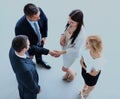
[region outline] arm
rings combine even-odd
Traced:
[[[54,51],[49,51],[49,53],[51,56],[58,57],[61,55],[56,52],[58,51],[52,50]]]
[[[26,28],[28,25],[28,23],[25,17],[27,16],[22,16],[24,17],[20,18],[16,24],[15,29],[15,35],[25,35],[27,32],[28,28]]]
[[[66,53],[69,54],[73,53],[74,55],[78,55],[79,54],[79,52],[82,49],[82,45],[84,45],[82,44],[82,41],[80,42],[79,41],[74,42],[74,44],[70,45],[70,46],[68,45],[69,47],[66,49]],[[82,45],[81,45],[82,44]]]
[[[87,71],[86,72],[93,76],[95,76],[99,73],[99,69],[96,68],[96,70],[93,66],[96,64],[93,64],[93,62],[89,56],[88,57],[88,53],[84,53],[84,57],[83,59],[83,55],[80,61],[80,63],[82,67],[83,68]],[[84,62],[85,62],[85,63],[84,64]],[[87,66],[87,67],[86,68],[86,66]]]
[[[42,35],[42,38],[46,38],[47,37],[48,27],[48,20],[45,14],[41,8],[39,8],[40,12],[40,25],[41,23],[40,27]]]
[[[63,46],[65,45],[65,35],[63,34],[61,34],[60,41],[60,45]]]
[[[66,54],[67,53],[66,50],[61,50],[63,51],[54,51],[58,54],[61,55],[62,54]]]
[[[84,58],[82,57],[81,56],[80,63],[83,69],[84,68],[86,71],[86,66],[84,64]]]
[[[16,26],[15,29],[15,36],[20,35],[23,33],[22,29],[20,27]]]
[[[67,53],[73,53],[78,54],[79,52],[80,49],[81,51],[85,43],[85,38],[86,38],[84,33],[82,32],[80,32],[80,33],[72,45],[69,45],[71,46],[67,49]]]
[[[89,74],[93,76],[96,76],[100,71],[98,69],[98,71],[94,69],[90,71]]]
[[[49,53],[49,49],[43,48],[44,47],[39,47],[35,45],[31,45],[33,46],[30,46],[29,50],[29,54],[32,55],[37,54],[41,54],[48,55]]]

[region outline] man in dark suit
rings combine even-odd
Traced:
[[[40,91],[40,86],[38,84],[39,79],[38,77],[38,73],[37,73],[35,64],[29,57],[27,53],[27,51],[29,48],[30,43],[29,42],[28,37],[24,35],[18,35],[20,36],[16,36],[13,40],[12,43],[12,47],[10,48],[9,55],[10,62],[12,66],[14,73],[15,73],[18,84],[18,88],[20,97],[20,99],[37,99],[37,95]]]
[[[25,14],[24,16],[20,18],[15,27],[15,35],[27,35],[29,39],[30,43],[30,47],[29,51],[28,51],[31,57],[33,57],[35,55],[36,60],[37,64],[39,64],[47,69],[49,69],[52,67],[50,66],[45,64],[45,63],[42,59],[42,54],[46,55],[48,54],[48,50],[43,48],[43,46],[45,43],[45,42],[47,35],[47,28],[48,30],[47,22],[47,18],[45,14],[44,13],[41,8],[35,7],[37,6],[31,3],[27,4],[24,7],[24,14]]]

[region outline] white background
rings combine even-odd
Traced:
[[[80,9],[83,11],[84,15],[84,22],[86,29],[87,34],[89,35],[93,34],[97,34],[101,36],[103,40],[104,44],[104,51],[103,53],[106,59],[106,63],[103,70],[97,85],[95,89],[91,94],[89,98],[90,99],[120,99],[119,88],[120,90],[120,75],[119,68],[120,70],[119,60],[120,50],[120,46],[119,42],[120,42],[119,36],[120,32],[120,12],[119,14],[120,5],[119,7],[120,1],[118,0],[11,0],[2,0],[4,1],[0,1],[0,43],[1,41],[0,55],[0,99],[19,99],[19,97],[17,87],[17,83],[9,61],[8,55],[9,49],[11,45],[11,41],[13,38],[15,33],[14,32],[14,28],[17,21],[23,14],[23,8],[25,4],[30,2],[35,4],[43,9],[47,16],[49,21],[48,32],[48,36],[45,47],[50,49],[53,50],[55,49],[60,50],[59,40],[61,32],[62,34],[63,32],[68,18],[68,14],[73,10],[76,9]],[[39,84],[41,85],[42,90],[40,94],[38,95],[38,99],[78,99],[78,96],[77,96],[83,85],[83,80],[80,73],[81,70],[78,58],[76,61],[71,68],[72,68],[77,71],[77,75],[74,81],[70,83],[65,83],[65,82],[61,80],[63,75],[63,73],[61,70],[62,65],[62,61],[61,57],[57,58],[54,58],[48,55],[49,56],[44,56],[44,60],[48,62],[52,67],[52,69],[51,70],[47,70],[42,68],[37,67],[37,68],[39,75],[40,80]]]

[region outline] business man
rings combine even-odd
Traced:
[[[17,36],[13,39],[12,43],[12,47],[10,48],[9,55],[10,62],[12,66],[14,73],[15,73],[18,84],[18,88],[20,97],[20,99],[36,99],[37,97],[37,95],[40,91],[40,86],[38,84],[39,79],[38,78],[38,73],[37,73],[35,64],[29,57],[27,53],[27,51],[29,48],[29,46],[30,44],[27,36],[20,35],[18,36]]]
[[[30,43],[30,48],[28,52],[29,52],[30,56],[34,57],[33,56],[35,55],[36,60],[37,64],[39,64],[47,69],[49,69],[52,67],[48,65],[45,65],[47,64],[43,61],[42,56],[42,54],[46,55],[48,54],[48,50],[44,49],[43,46],[45,43],[47,35],[48,26],[47,22],[47,18],[45,14],[44,13],[41,8],[39,8],[35,5],[31,3],[29,3],[25,5],[24,8],[24,16],[21,17],[18,21],[15,27],[15,35],[27,35],[29,39]],[[40,50],[41,52],[41,53],[39,52]]]

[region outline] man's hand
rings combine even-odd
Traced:
[[[60,55],[60,54],[53,50],[54,51],[49,51],[49,54],[54,57],[59,57]]]
[[[46,40],[46,38],[42,38],[41,42],[43,46],[45,44]]]

